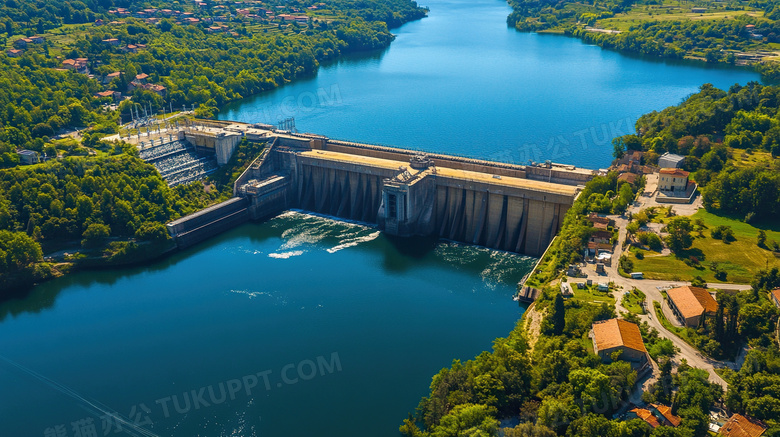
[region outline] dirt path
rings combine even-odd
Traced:
[[[536,304],[532,303],[525,312],[523,316],[524,318],[524,326],[525,330],[528,334],[528,339],[530,351],[532,353],[541,331],[541,323],[544,317],[544,313],[536,310]]]

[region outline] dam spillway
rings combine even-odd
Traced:
[[[583,185],[593,177],[593,171],[550,163],[540,166],[525,166],[437,154],[428,154],[396,148],[333,140],[318,135],[297,134],[233,122],[209,122],[206,126],[184,132],[179,137],[197,144],[210,144],[225,162],[241,137],[254,141],[265,141],[267,146],[234,183],[234,195],[246,200],[248,217],[256,220],[270,217],[289,209],[298,209],[376,225],[387,234],[401,237],[430,236],[533,256],[540,256],[561,227],[564,217]],[[178,228],[212,229],[201,224],[187,228],[187,216],[168,229],[176,239]],[[225,203],[226,213],[233,213],[234,203]],[[190,230],[189,241],[196,239]]]
[[[249,214],[257,220],[292,208],[376,225],[387,234],[403,237],[430,236],[534,256],[540,256],[560,228],[564,217],[583,184],[592,178],[592,171],[563,166],[533,167],[491,162],[437,154],[427,154],[401,149],[331,140],[322,136],[275,133],[270,138],[270,145],[235,183],[235,195],[249,199]]]

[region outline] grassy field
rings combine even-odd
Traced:
[[[603,28],[623,31],[628,30],[632,26],[648,21],[691,20],[713,20],[734,18],[741,15],[747,15],[755,17],[759,17],[763,15],[763,11],[758,11],[748,8],[738,11],[715,10],[711,12],[699,13],[691,13],[691,6],[680,7],[677,2],[667,2],[667,4],[662,6],[654,5],[642,5],[631,8],[628,12],[617,14],[613,17],[600,20],[597,22],[597,26]]]
[[[644,293],[634,287],[629,294],[623,296],[621,303],[629,311],[634,314],[641,315],[645,314],[645,312],[641,305],[644,301],[646,297]]]
[[[733,159],[734,165],[739,168],[746,168],[758,166],[766,167],[768,168],[776,162],[780,161],[780,158],[773,158],[769,152],[761,151],[755,151],[749,152],[745,150],[735,149],[730,149]]]
[[[722,282],[749,283],[755,273],[759,270],[775,266],[780,267],[780,260],[771,251],[757,247],[757,237],[759,229],[741,221],[719,216],[700,210],[691,218],[703,220],[708,229],[703,231],[704,237],[696,237],[693,246],[685,253],[699,259],[701,265],[697,267],[688,266],[683,260],[673,255],[661,256],[654,252],[643,251],[644,259],[638,259],[634,250],[629,257],[634,261],[635,271],[642,271],[647,279],[674,280],[690,280],[699,275],[708,282]],[[710,230],[719,225],[731,226],[737,240],[730,243],[711,238]],[[767,243],[774,241],[780,242],[779,224],[772,229],[764,227],[767,234]],[[720,281],[715,278],[715,271],[710,268],[713,262],[717,263],[719,269],[726,271],[726,281]]]
[[[612,292],[602,292],[598,291],[595,284],[582,290],[576,287],[573,283],[572,289],[574,293],[574,299],[577,299],[586,302],[599,304],[604,303],[611,305],[615,305],[615,300],[611,293]]]

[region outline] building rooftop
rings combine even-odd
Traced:
[[[717,302],[712,297],[706,289],[698,287],[685,286],[667,290],[668,298],[673,301],[675,305],[685,319],[702,315],[704,313],[713,313],[717,311]]]
[[[731,437],[759,437],[768,429],[759,421],[735,413],[723,426],[720,430],[720,435]]]
[[[668,406],[660,404],[651,404],[663,417],[671,423],[671,425],[675,427],[679,426],[681,422],[681,418],[671,413],[672,409]]]
[[[629,411],[639,416],[638,417],[646,422],[653,428],[660,426],[660,424],[655,416],[649,410],[640,408],[635,408]]]
[[[588,220],[592,222],[593,223],[602,223],[608,225],[610,221],[611,220],[607,217],[602,217],[597,214],[598,213],[592,212],[588,215]]]
[[[777,288],[773,290],[772,289],[771,293],[778,302],[780,302],[780,288]]]
[[[598,349],[603,350],[619,347],[625,347],[642,352],[646,352],[639,328],[636,324],[620,319],[611,319],[606,321],[598,322],[593,324],[594,340]]]
[[[633,184],[637,181],[639,176],[637,174],[631,173],[622,173],[618,178],[619,181],[624,181]]]
[[[675,168],[662,168],[659,173],[661,174],[673,176],[677,176],[686,178],[689,176],[689,172]]]
[[[667,152],[665,153],[659,157],[659,160],[663,159],[666,160],[673,162],[678,162],[682,161],[685,157],[681,155],[674,154]]]

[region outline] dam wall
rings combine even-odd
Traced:
[[[234,183],[235,200],[167,225],[178,242],[188,244],[233,222],[270,217],[291,208],[324,214],[345,219],[375,224],[387,234],[402,237],[431,236],[534,256],[541,255],[560,229],[564,217],[583,185],[593,177],[593,171],[552,163],[527,166],[439,154],[424,154],[411,150],[334,140],[322,136],[270,130],[265,126],[226,122],[219,122],[189,129],[191,134],[209,139],[230,138],[230,143],[241,137],[253,141],[267,141],[267,146]]]
[[[436,184],[435,220],[438,237],[513,252],[535,255],[542,253],[560,228],[565,214],[572,202],[570,196],[519,189],[502,189],[483,182],[466,182],[439,177]]]
[[[171,222],[165,226],[179,248],[188,247],[248,221],[250,217],[248,208],[250,203],[246,198],[236,197]]]
[[[260,165],[253,165],[251,176],[257,185],[273,183],[282,191],[286,185],[285,206],[361,222],[374,223],[388,234],[405,237],[434,236],[460,242],[531,255],[540,255],[561,227],[563,218],[578,192],[579,172],[570,178],[562,177],[570,184],[563,184],[529,179],[525,170],[509,164],[499,164],[494,168],[489,162],[455,157],[421,157],[405,151],[337,144],[315,138],[285,136],[274,143]],[[250,195],[252,208],[263,209],[270,198]],[[277,192],[275,209],[282,208],[281,193]]]

